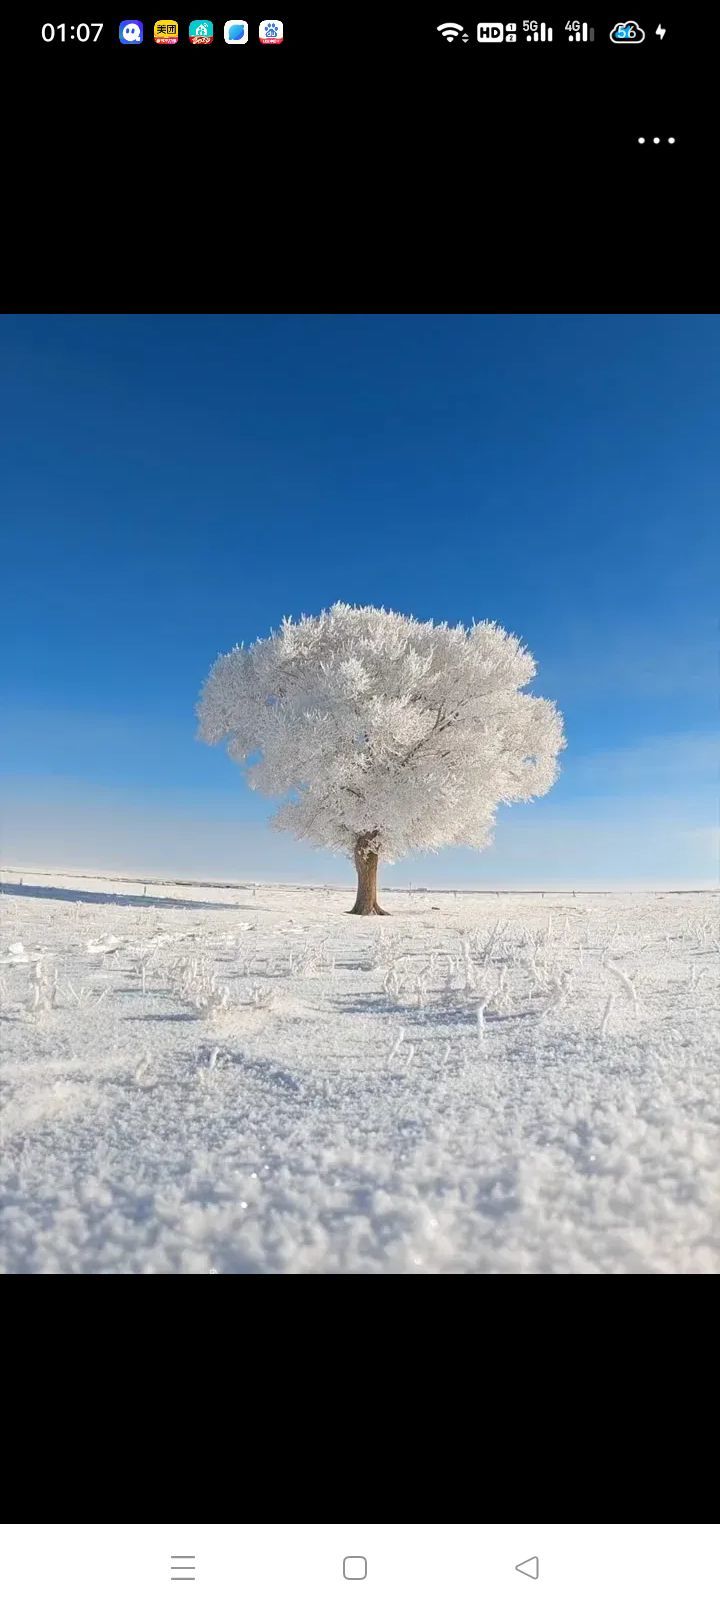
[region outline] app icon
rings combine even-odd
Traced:
[[[269,43],[273,44],[282,42],[283,38],[283,25],[282,21],[276,20],[263,20],[259,26],[259,39],[261,43]]]
[[[142,21],[136,20],[125,20],[120,23],[119,30],[119,37],[121,42],[127,44],[141,43],[143,40],[143,25]]]
[[[196,20],[191,21],[189,28],[189,37],[191,43],[199,45],[206,45],[212,43],[214,34],[213,23],[208,20]]]
[[[161,43],[174,44],[178,42],[179,32],[177,21],[169,20],[157,20],[154,25],[154,38],[156,43]]]
[[[247,21],[241,20],[227,20],[224,25],[224,36],[225,42],[232,44],[242,44],[248,42],[248,25]]]
[[[610,40],[614,43],[633,43],[642,42],[645,37],[644,31],[636,21],[627,21],[616,24],[610,34]]]

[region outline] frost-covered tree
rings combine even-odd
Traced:
[[[481,848],[490,842],[497,805],[530,799],[548,792],[557,775],[557,756],[564,743],[561,717],[552,701],[522,692],[537,668],[519,640],[493,622],[451,627],[376,608],[336,604],[316,617],[288,618],[269,636],[221,655],[212,667],[199,701],[200,737],[210,743],[226,742],[231,758],[246,765],[248,784],[269,795],[288,797],[274,818],[275,826],[353,857],[358,879],[354,914],[382,914],[377,892],[378,859],[393,861],[408,853],[460,844]]]

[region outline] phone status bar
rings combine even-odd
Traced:
[[[528,46],[539,56],[570,52],[571,58],[603,52],[642,60],[649,52],[667,57],[675,52],[682,39],[682,30],[674,29],[661,20],[606,16],[522,18],[465,22],[454,16],[439,21],[418,18],[395,31],[383,30],[379,36],[353,29],[349,14],[334,20],[332,29],[321,25],[312,17],[298,13],[290,20],[286,17],[214,18],[121,17],[103,22],[44,20],[37,28],[34,39],[44,47],[79,46],[84,54],[109,45],[128,56],[135,52],[194,52],[227,55],[236,47],[282,56],[289,46],[305,53],[336,54],[346,48],[354,55],[369,54],[376,59],[431,53],[462,55],[497,46],[487,57],[497,62],[507,57],[529,57]]]

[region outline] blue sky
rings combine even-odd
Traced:
[[[554,697],[565,716],[568,742],[560,781],[543,801],[500,810],[494,848],[411,858],[385,872],[387,883],[544,886],[704,885],[717,879],[718,554],[720,550],[720,319],[716,316],[6,316],[0,320],[0,434],[3,484],[2,859],[4,866],[343,881],[347,864],[268,829],[271,804],[249,791],[227,755],[198,743],[193,705],[216,653],[270,631],[284,616],[317,611],[338,600],[379,605],[438,620],[494,619],[524,639],[540,665],[532,691]]]

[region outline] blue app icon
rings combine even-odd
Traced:
[[[120,23],[119,32],[119,37],[121,42],[127,44],[137,44],[143,42],[143,23],[139,20],[125,20]]]
[[[246,20],[236,19],[230,19],[224,23],[224,39],[226,43],[237,44],[246,43],[248,39],[248,25]]]

